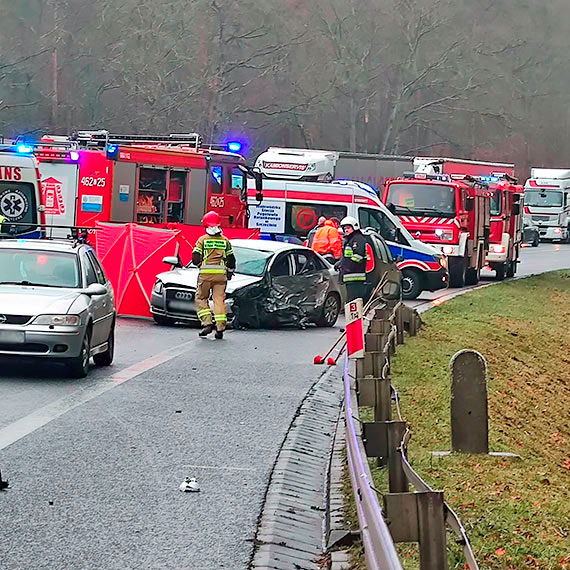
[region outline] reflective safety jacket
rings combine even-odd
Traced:
[[[340,268],[342,279],[344,283],[366,280],[366,267],[367,263],[366,248],[366,238],[358,229],[344,239],[343,255],[340,264]]]
[[[316,231],[311,247],[315,251],[323,255],[330,253],[337,259],[341,258],[342,254],[342,239],[338,230],[335,225],[331,220],[327,220],[324,225]]]
[[[200,268],[200,274],[226,274],[227,270],[234,270],[236,265],[235,259],[230,242],[222,233],[214,236],[205,234],[197,240],[193,250],[192,260],[194,264]]]

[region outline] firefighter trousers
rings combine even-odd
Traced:
[[[201,322],[202,326],[211,325],[215,322],[217,330],[221,331],[225,330],[227,322],[225,299],[227,280],[226,272],[214,274],[200,274],[198,280],[196,298],[196,303],[197,315]],[[212,319],[212,314],[209,304],[210,292],[213,299],[214,314]]]

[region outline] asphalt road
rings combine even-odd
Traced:
[[[338,334],[338,328],[270,331],[230,331],[223,342],[197,339],[195,329],[158,327],[148,322],[122,319],[118,325],[116,362],[110,369],[94,369],[86,380],[69,380],[56,364],[0,361],[0,470],[10,481],[10,490],[0,494],[0,570],[81,569],[245,569],[250,556],[256,523],[271,469],[283,438],[300,402],[321,371],[312,365],[313,355],[323,352]],[[538,249],[524,249],[519,276],[570,266],[570,246],[543,244]],[[202,490],[197,494],[182,493],[177,489],[185,476],[196,476]],[[450,291],[422,296],[415,304],[430,303]]]

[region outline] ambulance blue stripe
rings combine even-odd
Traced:
[[[387,242],[387,246],[388,245],[393,257],[395,258],[399,256],[403,257],[404,260],[416,260],[426,262],[432,262],[436,261],[434,256],[416,251],[412,249],[393,242]]]

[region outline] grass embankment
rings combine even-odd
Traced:
[[[444,490],[447,501],[464,523],[481,568],[518,570],[526,567],[549,569],[570,568],[570,272],[566,271],[501,284],[461,296],[425,314],[422,332],[399,349],[392,365],[392,380],[400,393],[402,412],[414,432],[408,451],[415,469],[435,488]],[[480,456],[457,455],[434,459],[430,451],[450,449],[450,393],[449,362],[454,353],[465,348],[475,349],[483,354],[488,363],[490,446],[493,451],[510,451],[521,455],[522,460]],[[403,559],[407,567],[413,567],[413,549],[406,549]],[[384,472],[376,472],[380,486],[385,478]]]

